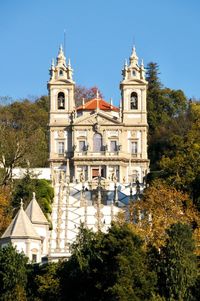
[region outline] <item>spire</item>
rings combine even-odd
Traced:
[[[128,70],[128,66],[127,59],[125,59],[124,66],[124,68],[122,70],[123,79],[127,79]]]
[[[127,60],[126,58],[124,64],[124,69],[127,69],[128,65]]]
[[[62,45],[61,43],[59,50],[59,54],[65,55],[64,54]]]
[[[141,61],[140,71],[141,79],[145,79],[145,71],[143,59]]]
[[[96,98],[99,99],[99,92],[97,88],[96,93]]]
[[[68,67],[67,65],[68,73],[68,77],[71,81],[72,80],[73,70],[71,66],[71,62],[69,57],[68,62]]]
[[[137,65],[138,63],[138,58],[136,52],[135,46],[133,46],[132,51],[130,58],[130,65]]]
[[[62,45],[60,45],[59,52],[57,58],[57,65],[66,65],[66,59],[64,54]]]
[[[2,236],[2,238],[23,238],[29,238],[40,239],[40,237],[36,232],[29,218],[23,208],[23,202],[21,198],[20,207],[20,208],[18,212]]]
[[[20,209],[23,209],[23,203],[24,205],[23,200],[21,197],[20,204]]]
[[[27,215],[30,219],[32,223],[39,224],[48,224],[48,222],[46,218],[37,201],[35,197],[35,192],[33,192],[33,196],[31,201],[25,211]]]

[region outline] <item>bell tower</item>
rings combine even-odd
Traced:
[[[67,65],[66,63],[66,59],[61,45],[58,53],[56,65],[54,65],[54,61],[52,61],[52,64],[50,70],[50,79],[48,83],[48,87],[50,98],[50,115],[52,111],[53,112],[58,112],[62,114],[64,113],[65,114],[71,112],[74,108],[74,84],[75,84],[72,78],[73,69],[71,68],[70,59]]]
[[[71,118],[73,110],[75,105],[74,100],[74,89],[75,83],[72,78],[73,72],[71,67],[70,60],[66,64],[66,58],[63,51],[62,44],[59,49],[59,52],[56,61],[55,65],[53,59],[50,70],[50,79],[48,83],[48,88],[50,100],[50,114],[49,118],[50,138],[50,160],[52,168],[56,167],[65,166],[67,161],[67,157],[71,150],[71,132],[69,128],[71,123]]]
[[[146,100],[147,82],[145,79],[145,71],[143,61],[140,66],[138,63],[138,58],[136,52],[135,47],[133,47],[131,55],[129,59],[129,65],[126,60],[122,73],[123,78],[120,84],[121,95],[122,99],[122,119],[125,124],[143,124],[147,125],[147,119]]]
[[[147,151],[147,133],[148,129],[147,116],[146,97],[147,93],[147,86],[148,84],[145,78],[145,70],[143,60],[139,66],[138,57],[136,53],[135,47],[133,47],[131,55],[129,59],[129,64],[125,61],[124,67],[122,71],[122,80],[120,84],[121,96],[122,100],[121,107],[122,121],[124,125],[124,129],[128,135],[127,139],[129,144],[127,148],[129,151],[130,160],[129,162],[130,164],[128,173],[132,176],[128,177],[133,179],[132,175],[137,172],[140,176],[140,181],[148,173],[149,167],[149,163]]]

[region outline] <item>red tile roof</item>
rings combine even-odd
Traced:
[[[82,110],[94,110],[98,107],[100,110],[109,111],[114,111],[118,112],[119,110],[118,108],[114,106],[109,103],[108,104],[105,100],[101,99],[99,99],[95,98],[87,102],[83,105],[80,106],[75,109],[79,111]]]

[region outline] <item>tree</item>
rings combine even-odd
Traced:
[[[0,249],[0,300],[5,301],[11,301],[15,300],[18,301],[22,301],[26,300],[26,296],[25,289],[27,281],[27,275],[26,270],[27,258],[21,253],[17,253],[16,249],[9,245]]]
[[[0,185],[7,185],[12,180],[12,176],[13,170],[17,165],[23,164],[25,154],[29,148],[23,133],[22,131],[18,131],[16,132],[13,128],[9,128],[3,125],[1,126],[0,127],[0,163],[2,167],[1,170],[1,181]]]
[[[20,102],[15,102],[7,106],[0,107],[0,162],[2,166],[1,173],[1,184],[9,184],[12,180],[12,176],[13,168],[20,166],[22,167],[27,166],[27,162],[32,167],[41,167],[47,165],[48,153],[48,136],[47,125],[48,121],[47,102],[48,100],[44,97],[40,98],[34,104],[27,100]]]
[[[48,213],[51,213],[51,205],[53,201],[54,193],[53,187],[50,184],[47,180],[43,179],[35,179],[33,174],[32,176],[29,172],[23,178],[17,181],[16,182],[16,186],[13,192],[12,201],[12,206],[17,209],[20,205],[20,201],[22,198],[25,206],[26,207],[31,200],[34,192],[36,193],[36,198],[47,218],[48,218]]]
[[[160,111],[162,92],[161,93],[162,87],[162,85],[158,76],[159,72],[159,67],[157,63],[151,62],[147,65],[147,71],[146,78],[148,82],[147,99],[147,103],[148,121],[150,133],[154,130],[155,130],[156,126],[159,124],[162,112],[163,111]]]
[[[129,226],[125,224],[119,226],[115,224],[109,230],[107,234],[101,233],[94,233],[84,228],[81,229],[76,242],[73,246],[72,255],[68,262],[64,263],[61,275],[61,288],[62,300],[99,300],[97,301],[116,300],[124,301],[133,300],[150,300],[155,284],[155,275],[149,271],[145,254],[142,248],[142,240],[136,235],[133,232]],[[76,289],[78,286],[79,290]]]
[[[194,234],[196,241],[197,251],[199,254],[200,250],[198,249],[200,240],[200,214],[193,205],[190,199],[187,194],[181,192],[161,181],[157,180],[152,183],[150,187],[146,189],[143,199],[136,202],[132,202],[129,209],[133,220],[132,226],[137,233],[143,237],[147,245],[151,244],[159,248],[165,244],[166,236],[165,230],[178,221],[191,225],[194,229]]]
[[[90,88],[83,87],[83,86],[78,85],[76,86],[75,87],[75,102],[76,106],[80,106],[82,104],[83,98],[85,101],[86,102],[94,98],[96,98],[97,94],[97,90],[99,93],[99,97],[102,98],[103,96],[99,89],[95,86]]]
[[[198,182],[200,175],[200,138],[199,136],[200,124],[199,120],[200,116],[200,105],[191,103],[188,112],[188,126],[186,131],[181,135],[173,135],[171,139],[173,147],[170,151],[166,152],[160,162],[160,166],[164,172],[166,181],[171,185],[175,186],[178,189],[180,189],[189,193],[193,199],[194,203],[200,208],[198,204],[198,199],[200,196],[200,191],[199,187]]]
[[[148,82],[147,101],[148,122],[150,130],[150,134],[153,133],[157,126],[160,126],[161,122],[165,124],[170,121],[171,117],[176,117],[186,111],[187,105],[187,100],[182,90],[172,90],[168,88],[164,88],[159,78],[159,67],[157,63],[150,62],[147,66],[147,73],[146,78]]]
[[[10,199],[11,199],[10,191],[8,187],[1,187],[0,190],[0,238],[8,226],[11,221],[12,217],[12,210],[11,203]]]
[[[161,287],[162,294],[166,297],[167,300],[173,301],[177,301],[190,300],[191,294],[190,288],[195,284],[198,274],[197,259],[194,253],[195,246],[192,236],[192,229],[187,225],[178,223],[172,225],[167,231],[168,237],[166,241],[166,245],[161,249],[161,276],[164,280],[164,287]]]
[[[41,110],[46,112],[49,113],[50,105],[50,103],[49,96],[44,95],[36,99],[35,103]]]
[[[148,151],[152,169],[155,170],[161,169],[159,167],[159,162],[162,157],[167,151],[172,149],[172,146],[170,142],[171,137],[177,129],[177,123],[179,126],[179,131],[181,128],[180,123],[184,116],[188,105],[187,100],[182,90],[174,90],[164,87],[160,81],[159,76],[159,67],[157,63],[150,62],[147,66],[147,79],[148,83],[147,98],[147,113],[149,128],[149,147]],[[185,122],[183,129],[185,128],[186,123]]]
[[[58,270],[60,267],[60,263],[47,263],[49,264],[44,264],[39,266],[37,265],[29,265],[28,271],[28,275],[27,296],[29,301],[47,301],[45,300],[51,301],[55,301],[53,300],[59,301],[60,299],[60,289],[59,278],[57,274]]]

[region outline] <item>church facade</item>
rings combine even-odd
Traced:
[[[70,246],[75,240],[81,224],[95,231],[106,231],[118,214],[123,210],[128,219],[127,209],[129,202],[139,198],[145,185],[146,176],[149,170],[149,162],[147,154],[147,132],[148,131],[146,101],[147,84],[143,62],[139,65],[135,48],[133,48],[129,61],[125,63],[122,72],[122,79],[120,83],[121,99],[119,107],[114,106],[112,102],[107,102],[96,93],[96,97],[86,102],[82,99],[82,104],[77,107],[74,96],[75,86],[73,79],[73,71],[69,60],[68,64],[61,46],[55,63],[52,62],[48,87],[50,99],[49,125],[50,139],[49,158],[52,184],[54,188],[54,199],[51,217],[52,229],[47,232],[47,222],[42,215],[34,198],[25,213],[22,206],[14,220],[4,234],[0,243],[4,245],[9,241],[20,247],[28,257],[40,262],[44,257],[51,261],[70,257]],[[15,234],[11,231],[14,224],[16,229]],[[23,229],[29,223],[28,232]]]
[[[122,71],[122,80],[120,84],[121,100],[119,108],[100,98],[97,91],[96,97],[87,102],[83,99],[81,105],[76,106],[74,95],[75,85],[73,78],[73,72],[70,62],[66,63],[66,59],[61,46],[58,55],[56,64],[52,63],[50,70],[50,78],[48,85],[50,100],[50,117],[49,121],[50,135],[50,166],[55,195],[52,211],[52,219],[53,229],[51,233],[49,251],[49,257],[53,260],[70,255],[70,245],[75,239],[81,223],[95,231],[101,230],[106,231],[115,217],[122,209],[127,207],[130,200],[136,198],[142,191],[149,168],[149,162],[147,154],[147,117],[146,100],[147,84],[143,62],[139,65],[135,48],[133,48],[128,65],[127,61]]]
[[[123,77],[120,84],[121,96],[121,102],[118,108],[100,98],[97,96],[85,104],[84,98],[81,106],[76,107],[74,96],[75,83],[72,78],[72,69],[70,63],[66,64],[66,60],[62,48],[60,48],[56,65],[52,64],[50,71],[50,80],[48,83],[48,87],[50,98],[50,161],[52,172],[58,169],[62,169],[67,171],[70,182],[74,181],[79,182],[81,178],[89,182],[100,174],[104,178],[111,180],[115,176],[120,183],[130,183],[138,179],[141,183],[148,171],[149,161],[147,157],[147,122],[146,99],[147,83],[145,79],[145,72],[143,63],[139,66],[135,48],[133,48],[128,65],[126,62],[122,72]]]

